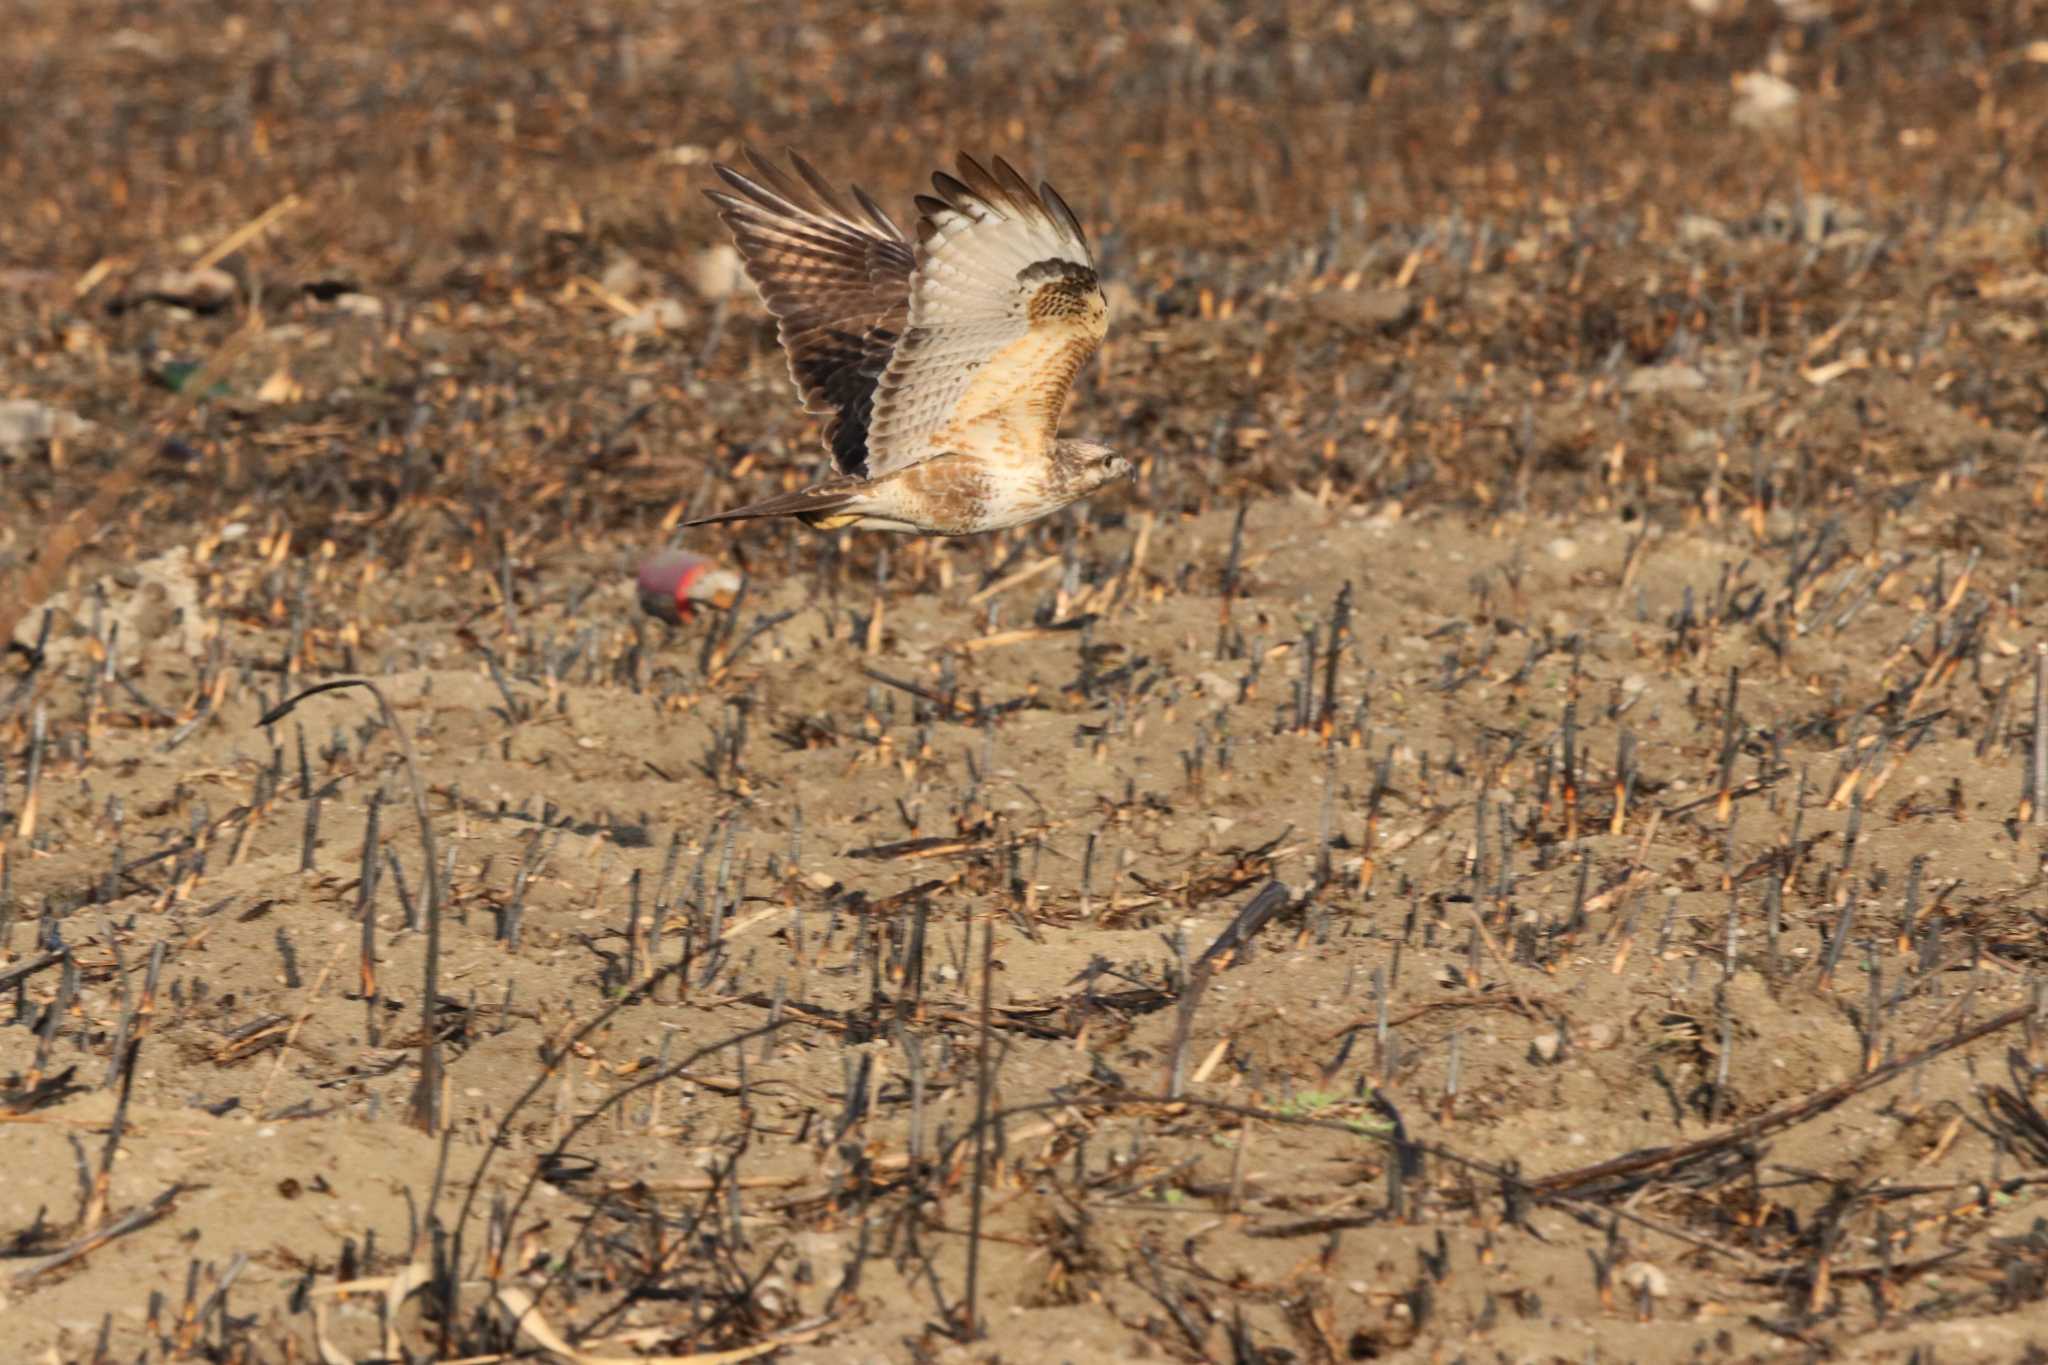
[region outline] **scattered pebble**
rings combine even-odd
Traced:
[[[1646,1261],[1634,1261],[1623,1267],[1619,1275],[1622,1284],[1638,1294],[1646,1292],[1650,1297],[1659,1299],[1669,1297],[1670,1287],[1668,1276],[1658,1266]]]
[[[1680,218],[1678,226],[1680,240],[1689,245],[1697,245],[1728,241],[1731,235],[1726,225],[1717,219],[1696,213],[1687,213]]]
[[[383,301],[376,296],[353,291],[340,294],[333,299],[332,306],[338,311],[350,315],[368,318],[381,318],[386,310]]]
[[[1387,288],[1386,289],[1328,290],[1310,296],[1307,301],[1308,312],[1317,317],[1355,327],[1391,328],[1408,320],[1416,310],[1411,290]]]
[[[304,397],[305,391],[288,366],[279,366],[257,390],[256,397],[258,401],[268,404],[278,404],[296,402]]]
[[[1707,383],[1704,374],[1694,366],[1679,364],[1640,367],[1631,372],[1624,385],[1625,391],[1631,394],[1650,394],[1695,391],[1705,388]]]
[[[0,462],[15,460],[44,450],[54,441],[70,442],[90,434],[97,425],[70,412],[32,400],[0,400]]]
[[[687,314],[681,304],[670,298],[658,298],[648,302],[632,315],[620,318],[611,324],[609,331],[614,338],[629,338],[679,329],[687,323]]]
[[[697,253],[690,262],[686,272],[686,280],[697,296],[707,302],[715,302],[731,295],[739,288],[744,278],[741,259],[736,249],[729,244],[722,243]]]
[[[1795,119],[1800,96],[1796,88],[1782,78],[1766,71],[1757,70],[1737,74],[1732,81],[1736,96],[1731,116],[1736,125],[1758,131],[1776,131],[1790,126]]]
[[[169,269],[142,277],[135,284],[131,296],[138,301],[156,301],[183,307],[199,313],[211,313],[224,308],[237,297],[238,286],[234,277],[218,266],[199,269]]]
[[[647,288],[651,281],[649,273],[638,261],[623,252],[614,252],[599,278],[599,282],[606,291],[624,299],[630,299]]]

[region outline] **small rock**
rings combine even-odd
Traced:
[[[1639,367],[1632,372],[1624,384],[1624,390],[1631,394],[1650,394],[1695,391],[1705,388],[1707,381],[1703,373],[1694,366],[1680,364]]]
[[[176,269],[161,271],[138,280],[133,293],[139,300],[165,302],[202,313],[216,312],[231,303],[237,295],[238,287],[234,277],[217,266],[200,269]]]
[[[609,332],[615,339],[631,338],[680,328],[687,322],[687,315],[681,304],[672,299],[658,297],[644,305],[633,315],[620,318],[611,325]]]
[[[1657,1266],[1646,1261],[1637,1261],[1627,1264],[1620,1272],[1620,1282],[1626,1287],[1639,1294],[1646,1293],[1652,1298],[1666,1298],[1670,1292],[1668,1276]]]
[[[744,277],[742,261],[736,249],[729,244],[721,244],[696,253],[686,269],[686,280],[697,296],[707,302],[715,302],[730,296],[738,289]]]
[[[166,61],[170,54],[162,38],[133,27],[122,27],[105,38],[101,46],[106,53],[118,55],[139,57],[149,61]]]
[[[2015,313],[2001,313],[1990,319],[1987,325],[1989,330],[2016,344],[2029,345],[2041,335],[2041,325],[2032,319]]]
[[[1370,528],[1383,530],[1396,525],[1404,515],[1404,505],[1399,498],[1386,498],[1373,507],[1362,506],[1354,507],[1352,514]]]
[[[1529,1059],[1533,1064],[1547,1065],[1556,1061],[1562,1052],[1563,1042],[1561,1035],[1555,1031],[1548,1031],[1534,1037],[1531,1041],[1529,1052]]]
[[[1688,213],[1681,217],[1678,224],[1678,231],[1681,242],[1690,245],[1700,245],[1727,241],[1731,235],[1725,224],[1714,218],[1696,213]]]
[[[1580,551],[1578,542],[1568,537],[1558,537],[1549,542],[1546,549],[1551,556],[1561,562],[1568,562],[1577,557]]]
[[[1388,288],[1347,291],[1326,291],[1310,296],[1307,301],[1307,309],[1313,316],[1353,327],[1391,329],[1411,318],[1415,307],[1412,291]]]
[[[1731,79],[1736,94],[1731,116],[1736,125],[1759,131],[1772,131],[1788,127],[1795,119],[1800,96],[1798,90],[1782,78],[1767,71],[1757,70],[1737,74]]]
[[[256,395],[258,401],[267,404],[280,404],[298,402],[304,397],[305,391],[288,366],[281,366],[272,373],[258,389]]]
[[[1238,686],[1219,673],[1210,671],[1199,674],[1195,681],[1210,698],[1220,701],[1234,701],[1238,693]]]
[[[1584,1050],[1599,1051],[1611,1048],[1619,1041],[1620,1028],[1611,1021],[1601,1021],[1593,1024],[1586,1030],[1583,1040]]]
[[[372,295],[352,291],[337,295],[333,300],[333,307],[339,312],[366,318],[381,318],[386,310],[382,300]]]
[[[88,434],[95,429],[95,424],[66,411],[32,400],[0,400],[0,463],[20,458],[45,449],[53,441],[67,442]]]
[[[614,252],[600,276],[599,282],[606,291],[628,300],[643,290],[649,282],[648,272],[632,257],[622,252]]]

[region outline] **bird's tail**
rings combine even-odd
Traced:
[[[843,524],[838,514],[846,513],[858,500],[857,491],[845,488],[814,487],[783,494],[729,511],[700,516],[683,522],[684,527],[783,516],[798,516],[814,526]]]

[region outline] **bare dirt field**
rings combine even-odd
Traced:
[[[2048,1359],[2048,841],[2032,774],[2048,762],[2048,178],[2048,13],[2038,5],[1783,0],[1153,5],[367,4],[12,5],[0,66],[0,589],[0,908],[0,1360],[1542,1361]],[[1138,478],[1026,530],[954,542],[677,523],[812,478],[826,457],[702,191],[746,143],[795,146],[896,213],[962,148],[1050,177],[1088,226],[1115,312],[1064,426],[1132,454]],[[674,628],[640,614],[633,566],[670,543],[744,570],[741,600]]]

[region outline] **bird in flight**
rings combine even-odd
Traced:
[[[914,246],[865,192],[853,187],[850,203],[792,150],[793,179],[748,149],[751,176],[721,164],[715,168],[733,192],[709,191],[777,328],[805,411],[820,416],[837,472],[810,487],[684,523],[690,525],[792,515],[819,529],[859,528],[954,537],[1021,525],[1047,515],[1130,473],[1130,462],[1107,446],[1055,435],[1073,378],[1107,333],[1108,308],[1081,225],[1049,183],[1034,189],[999,157],[990,170],[962,153],[957,175],[934,174],[934,196],[920,195]]]

